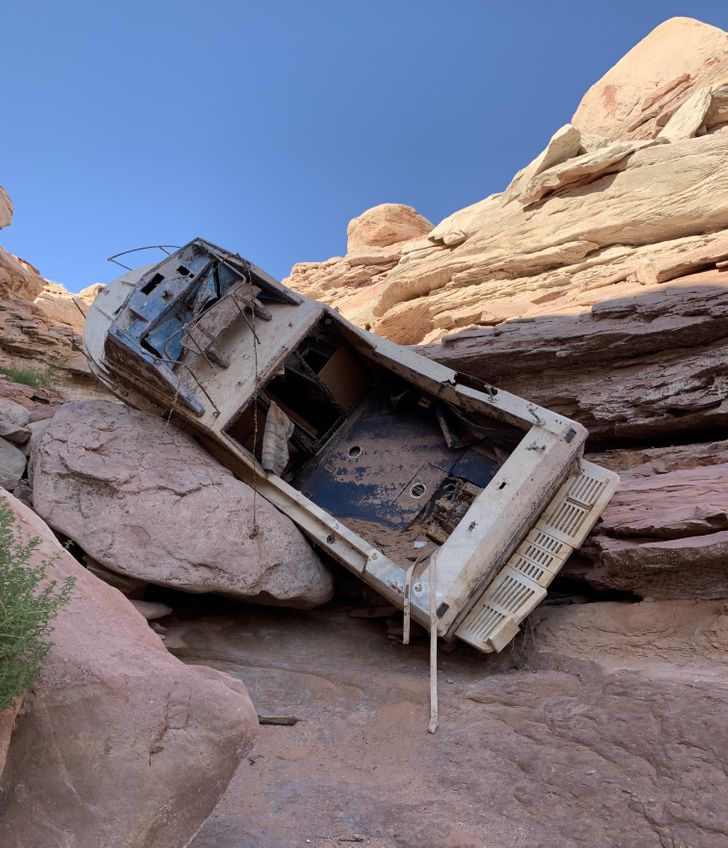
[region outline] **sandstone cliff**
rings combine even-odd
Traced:
[[[45,280],[37,269],[28,262],[0,248],[0,369],[30,367],[36,370],[53,369],[55,376],[53,381],[66,397],[104,394],[92,379],[82,351],[81,333],[85,315],[98,290],[98,285],[89,286],[77,295],[70,294],[63,286]],[[10,225],[13,208],[7,193],[0,187],[0,228]]]
[[[590,428],[592,449],[602,450],[598,461],[624,471],[622,485],[587,549],[589,568],[569,568],[593,586],[635,593],[639,597],[727,597],[725,567],[728,495],[723,432],[728,420],[728,68],[728,33],[688,18],[674,18],[657,27],[586,93],[570,124],[558,129],[542,154],[518,173],[503,191],[451,215],[425,233],[427,223],[410,208],[391,204],[367,211],[350,223],[348,256],[294,267],[287,282],[305,293],[329,301],[353,321],[401,343],[422,344],[426,355],[573,417]],[[368,238],[384,217],[389,227],[386,243]]]

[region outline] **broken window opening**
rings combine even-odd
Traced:
[[[152,293],[161,283],[164,279],[164,275],[158,273],[153,275],[150,279],[141,289],[143,294],[148,295]]]

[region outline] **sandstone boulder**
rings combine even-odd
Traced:
[[[73,539],[93,558],[111,570],[152,583],[193,592],[215,592],[242,599],[307,608],[326,602],[332,594],[331,576],[292,522],[218,463],[190,437],[160,419],[111,401],[92,401],[67,404],[58,411],[32,457],[33,507],[54,529]]]
[[[23,475],[27,464],[27,457],[19,448],[0,436],[0,485],[6,488],[15,488]]]
[[[723,30],[690,18],[676,16],[658,26],[633,48],[585,94],[572,120],[581,131],[613,138],[653,138],[677,109],[695,90],[715,83],[728,81],[728,36]]]
[[[31,436],[31,432],[28,428],[30,421],[30,414],[24,406],[6,398],[0,398],[0,436],[13,443],[19,445],[25,444]]]
[[[39,517],[6,494],[1,499],[16,515],[20,540],[38,537],[41,541],[37,556],[50,562],[49,575],[60,582],[70,575],[76,579],[70,602],[57,616],[52,637],[54,644],[43,664],[41,676],[26,697],[11,739],[4,775],[5,792],[0,797],[0,843],[6,848],[148,848],[177,848],[187,842],[212,810],[243,755],[250,749],[258,727],[255,713],[242,682],[210,668],[184,665],[169,654],[144,619],[119,592],[94,578],[65,551]]]
[[[504,201],[507,202],[521,195],[525,187],[538,175],[565,161],[577,156],[582,151],[582,144],[581,133],[572,124],[566,124],[553,135],[544,151],[525,168],[518,172],[504,194]]]
[[[348,254],[344,257],[334,257],[323,262],[301,262],[294,266],[286,283],[312,297],[335,303],[348,316],[355,314],[362,318],[360,323],[366,324],[373,320],[371,314],[372,286],[399,262],[408,239],[418,240],[431,230],[432,224],[411,207],[399,204],[380,204],[350,221],[348,229]],[[448,234],[449,244],[460,243],[465,237],[462,233]]]
[[[432,224],[412,207],[401,204],[385,203],[369,209],[349,222],[347,233],[349,253],[372,247],[386,247],[426,235],[432,228]]]
[[[8,226],[11,222],[13,211],[13,205],[7,193],[4,188],[0,185],[0,229]]]
[[[40,443],[51,421],[50,417],[35,421],[31,421],[26,425],[26,429],[30,432],[30,437],[24,446],[24,450],[29,456],[32,452]]]

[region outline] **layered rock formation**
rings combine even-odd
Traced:
[[[575,418],[590,428],[592,449],[607,450],[597,460],[624,472],[622,485],[586,550],[588,566],[571,564],[569,571],[595,588],[660,598],[719,598],[728,596],[725,566],[728,496],[725,484],[725,442],[717,442],[728,423],[728,211],[728,33],[690,19],[675,18],[660,25],[587,92],[570,125],[557,130],[544,152],[515,176],[505,190],[448,217],[423,237],[396,244],[398,258],[391,268],[360,264],[354,287],[347,273],[335,274],[345,261],[294,266],[289,283],[338,306],[347,317],[401,343],[426,343],[422,351],[432,358]]]
[[[0,484],[29,505],[30,497],[26,468],[27,460],[49,419],[64,401],[71,398],[107,396],[107,392],[92,377],[83,353],[80,333],[85,314],[100,286],[91,286],[77,296],[44,279],[33,265],[0,248]],[[10,224],[13,208],[7,193],[0,186],[0,228]]]
[[[78,295],[72,295],[61,286],[43,279],[38,270],[28,262],[0,248],[0,368],[30,366],[35,369],[53,369],[55,385],[68,397],[104,394],[91,378],[82,350],[81,331],[85,314],[99,289],[98,285],[89,286]],[[0,229],[10,224],[13,208],[7,193],[0,187]]]
[[[728,181],[722,166],[728,149],[728,136],[723,132],[728,71],[727,34],[689,19],[672,19],[653,32],[618,64],[620,84],[609,82],[614,69],[588,93],[570,125],[557,130],[543,154],[517,174],[506,189],[446,218],[426,235],[391,245],[390,268],[352,256],[358,270],[354,282],[345,268],[350,257],[295,266],[288,281],[296,288],[337,305],[347,317],[399,342],[412,343],[438,339],[463,326],[495,327],[497,332],[516,318],[588,313],[593,303],[648,291],[692,272],[713,268],[720,277],[722,262],[728,258]],[[643,124],[637,139],[623,128],[623,104],[636,96],[622,88],[642,85],[639,96],[659,112],[656,124]],[[681,95],[662,95],[663,78],[675,64],[674,43],[699,41],[701,50],[680,49]],[[651,70],[642,80],[647,56]],[[597,102],[604,107],[595,118]],[[677,108],[688,106],[688,117]]]
[[[639,597],[677,599],[720,599],[728,596],[728,441],[638,451],[616,451],[596,457],[620,472],[621,484],[584,552],[592,564],[581,575],[596,589],[632,592]],[[578,562],[571,565],[571,572],[581,571]]]
[[[92,385],[88,378],[89,372],[82,351],[82,344],[78,329],[66,321],[60,322],[48,314],[50,298],[46,291],[47,284],[32,266],[0,248],[0,365],[52,368],[57,371],[59,384],[68,383],[68,388],[73,388],[73,379],[81,379],[80,387],[90,389]],[[62,299],[64,304],[70,297],[67,293]],[[39,298],[45,309],[35,302]]]
[[[56,413],[32,459],[33,507],[55,530],[73,539],[95,560],[113,571],[152,583],[193,592],[214,592],[245,600],[307,608],[323,603],[332,596],[331,575],[291,521],[207,454],[193,439],[157,417],[108,400],[68,403]]]
[[[495,327],[497,334],[513,320],[548,315],[572,315],[587,312],[594,303],[617,297],[643,294],[692,272],[715,269],[728,257],[728,182],[721,164],[728,153],[728,134],[717,132],[678,141],[616,142],[594,153],[578,154],[526,181],[521,190],[521,174],[513,178],[514,191],[492,196],[444,220],[425,238],[399,245],[400,257],[392,269],[381,273],[379,266],[358,266],[361,277],[371,270],[367,283],[358,282],[355,294],[347,289],[347,277],[331,281],[329,266],[295,267],[288,281],[295,287],[336,304],[347,317],[403,344],[437,339],[463,326]]]
[[[49,576],[59,582],[72,575],[77,580],[68,606],[60,610],[53,629],[53,646],[44,663],[41,677],[26,696],[14,730],[3,777],[4,792],[0,797],[0,843],[6,848],[67,848],[177,848],[186,843],[211,811],[243,755],[251,748],[258,722],[245,688],[239,681],[210,668],[186,666],[171,656],[140,614],[120,593],[95,578],[66,553],[40,518],[5,493],[1,502],[15,513],[20,541],[39,537],[38,558],[49,562]]]
[[[104,287],[100,284],[93,284],[85,288],[79,294],[72,294],[59,284],[46,281],[43,288],[33,301],[49,319],[63,325],[69,326],[82,336],[86,316],[90,307],[99,291]]]

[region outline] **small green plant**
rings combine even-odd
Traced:
[[[39,671],[41,663],[52,645],[50,638],[52,622],[60,608],[68,602],[75,579],[69,576],[61,585],[47,577],[48,560],[35,564],[31,561],[40,542],[40,538],[34,537],[24,544],[18,540],[15,530],[15,515],[9,507],[0,503],[0,711],[7,706],[33,683]]]
[[[0,374],[6,377],[13,382],[20,383],[35,388],[50,387],[53,383],[53,374],[49,368],[44,371],[40,371],[32,368],[12,367],[0,367]]]

